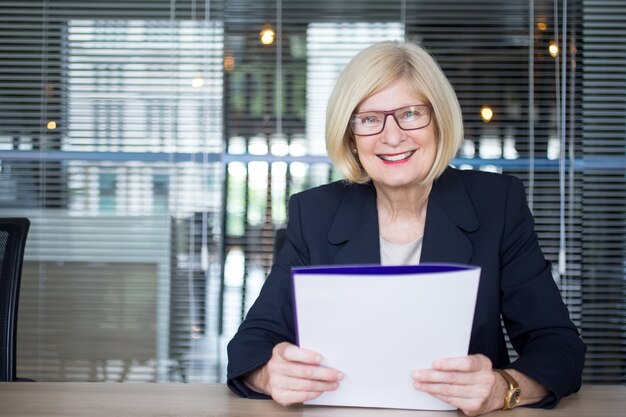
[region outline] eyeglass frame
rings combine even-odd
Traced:
[[[404,131],[410,131],[422,129],[430,125],[432,121],[432,112],[433,108],[431,104],[412,104],[414,105],[403,106],[392,110],[386,111],[366,111],[357,113],[353,113],[350,118],[349,123],[350,129],[354,135],[359,136],[371,136],[379,134],[383,132],[386,125],[386,121],[389,115],[391,115],[399,128]],[[403,128],[398,120],[395,113],[399,110],[411,107],[423,107],[428,108],[428,122],[423,126],[415,128]],[[365,114],[367,113],[376,113],[383,114],[383,123],[381,128],[379,132],[374,133],[364,134],[357,134],[354,130],[352,123],[352,119],[360,114]]]

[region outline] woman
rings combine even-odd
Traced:
[[[430,262],[466,263],[480,266],[482,270],[468,356],[436,360],[431,369],[414,370],[412,376],[415,389],[427,392],[461,409],[468,416],[525,404],[546,407],[556,406],[560,398],[580,388],[585,349],[563,303],[539,245],[521,181],[513,177],[474,171],[460,171],[447,167],[459,148],[463,137],[461,111],[453,89],[431,55],[411,43],[383,42],[370,47],[355,56],[339,77],[327,108],[326,141],[329,157],[347,179],[294,195],[290,200],[286,242],[258,298],[229,345],[228,384],[237,394],[255,398],[270,397],[284,405],[306,401],[338,387],[343,377],[341,371],[320,366],[323,352],[313,352],[295,346],[290,270],[293,266],[335,264],[411,264]],[[520,359],[510,363],[501,326],[501,316]]]

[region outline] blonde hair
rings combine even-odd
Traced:
[[[432,106],[433,115],[431,123],[434,123],[437,145],[437,151],[433,165],[423,182],[428,184],[440,176],[457,153],[463,141],[463,126],[461,110],[454,90],[439,66],[430,54],[417,45],[407,42],[386,41],[374,44],[358,53],[348,64],[341,73],[329,98],[326,115],[326,148],[331,161],[342,173],[348,182],[364,183],[370,180],[353,151],[354,146],[354,138],[349,126],[350,117],[363,101],[400,79],[404,79],[417,99]]]

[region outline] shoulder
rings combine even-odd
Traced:
[[[497,223],[497,219],[503,219],[510,210],[516,211],[526,205],[526,194],[521,180],[511,175],[492,173],[475,170],[459,170],[449,167],[437,180],[433,185],[432,196],[451,217],[462,219],[468,218],[470,212],[474,212],[478,218],[486,222]]]
[[[487,199],[493,201],[501,199],[506,199],[511,193],[516,194],[524,194],[524,187],[522,181],[518,178],[512,175],[488,172],[476,170],[460,170],[453,168],[448,168],[436,182],[441,192],[456,192],[460,186],[466,190],[472,200],[481,199]]]
[[[329,229],[338,224],[343,228],[349,228],[371,217],[376,211],[376,194],[374,186],[370,183],[362,184],[348,183],[344,181],[339,181],[310,189],[293,195],[289,202],[289,221],[293,220],[301,224],[317,228],[316,233],[324,231],[325,224]]]
[[[312,188],[295,194],[290,197],[290,200],[298,200],[301,204],[318,206],[323,205],[329,206],[338,205],[346,198],[357,198],[361,196],[365,197],[374,192],[374,187],[370,184],[361,184],[351,183],[341,180]]]
[[[459,181],[468,188],[475,189],[484,189],[485,187],[508,188],[513,182],[518,183],[522,183],[516,176],[511,175],[475,170],[461,170],[453,168],[448,168],[444,173],[441,178],[445,176],[449,177],[450,181]]]

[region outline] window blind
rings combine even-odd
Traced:
[[[582,261],[582,328],[588,348],[585,376],[588,381],[620,383],[626,382],[626,303],[625,299],[626,269],[626,164],[624,160],[626,152],[626,86],[626,4],[618,1],[583,1],[583,68],[582,123],[583,152],[590,165],[583,172],[582,200],[584,201],[581,219],[583,256]]]
[[[26,253],[21,296],[18,343],[20,375],[42,381],[205,381],[220,378],[215,368],[219,343],[216,336],[219,304],[223,167],[223,20],[202,1],[100,2],[1,2],[2,15],[0,76],[4,103],[0,115],[2,214],[28,216],[33,223]]]
[[[26,250],[18,340],[18,375],[39,380],[160,381],[212,382],[224,380],[225,346],[257,295],[271,265],[275,229],[286,224],[286,201],[293,193],[339,178],[325,157],[323,125],[326,102],[335,79],[349,58],[368,45],[383,39],[409,40],[421,44],[434,55],[458,93],[464,115],[466,140],[454,166],[514,174],[524,181],[541,243],[572,316],[589,347],[585,379],[594,382],[626,382],[624,345],[625,207],[625,66],[624,5],[618,0],[499,0],[341,1],[145,0],[96,2],[0,1],[0,215],[27,215],[33,222]]]

